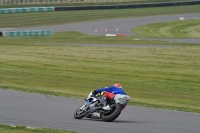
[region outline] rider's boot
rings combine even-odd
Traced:
[[[107,105],[108,100],[107,102],[107,97],[102,97],[102,99],[103,103],[102,101],[103,107],[101,107],[105,110],[110,110],[110,107],[108,103]]]

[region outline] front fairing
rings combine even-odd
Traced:
[[[86,110],[90,110],[89,109],[93,103],[94,103],[99,100],[96,99],[98,98],[92,97],[87,98],[85,99],[86,103]]]

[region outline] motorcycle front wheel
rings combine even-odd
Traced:
[[[74,113],[74,118],[77,119],[83,119],[81,118],[85,117],[85,110],[84,112],[81,108],[83,105],[79,107]]]

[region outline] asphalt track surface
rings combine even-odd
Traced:
[[[105,36],[105,29],[107,29],[107,34],[116,34],[116,30],[116,29],[120,30],[117,32],[117,34],[124,34],[127,36],[136,36],[136,35],[130,32],[130,29],[134,27],[143,25],[151,23],[162,22],[170,21],[175,20],[179,20],[181,16],[185,18],[185,20],[190,19],[200,18],[200,13],[189,13],[187,14],[181,14],[165,15],[149,16],[141,17],[125,18],[105,20],[96,21],[88,22],[77,23],[67,24],[58,25],[50,26],[41,26],[29,28],[24,28],[14,29],[16,30],[51,30],[54,32],[76,31],[77,31],[81,32],[85,34],[98,36],[101,35]],[[200,43],[200,39],[162,39],[163,41],[180,42]],[[97,34],[95,34],[95,30],[97,30]],[[14,30],[13,29],[9,29],[12,30]]]
[[[174,111],[158,109],[142,107],[128,106],[124,109],[122,113],[115,121],[111,122],[104,122],[100,120],[83,119],[79,120],[73,118],[73,113],[78,107],[84,103],[84,99],[75,99],[59,97],[38,94],[34,94],[9,90],[0,90],[0,123],[19,125],[25,125],[31,127],[44,127],[60,129],[64,129],[71,130],[83,133],[200,133],[200,114],[191,113]]]
[[[200,114],[193,113],[159,109],[142,107],[132,106],[128,106],[124,109],[122,113],[115,121],[110,123],[99,120],[95,120],[87,119],[77,120],[73,118],[73,113],[78,107],[84,103],[84,99],[76,99],[59,97],[37,94],[13,91],[14,90],[0,90],[0,123],[18,125],[22,125],[39,128],[42,127],[71,130],[83,133],[152,133],[200,133]],[[20,30],[30,29],[28,30],[44,29],[53,30],[54,32],[65,31],[79,31],[87,34],[94,35],[94,29],[99,29],[98,35],[104,35],[104,29],[107,28],[109,33],[114,33],[116,28],[119,28],[120,33],[132,36],[133,34],[129,31],[132,27],[150,23],[157,22],[167,21],[179,19],[179,17],[184,17],[187,19],[196,18],[200,18],[200,13],[198,14],[181,14],[158,16],[154,16],[131,18],[109,20],[105,20],[96,22],[88,22],[72,24],[66,24],[55,26],[46,26],[30,28],[17,29]]]

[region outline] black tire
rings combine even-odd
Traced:
[[[85,115],[84,110],[82,114],[78,114],[77,112],[79,111],[82,106],[80,106],[74,113],[74,118],[77,119],[83,119],[81,118],[85,117]]]
[[[115,120],[121,113],[122,109],[120,104],[113,104],[111,108],[111,112],[106,113],[102,113],[101,117],[103,121],[107,122],[111,122]]]

